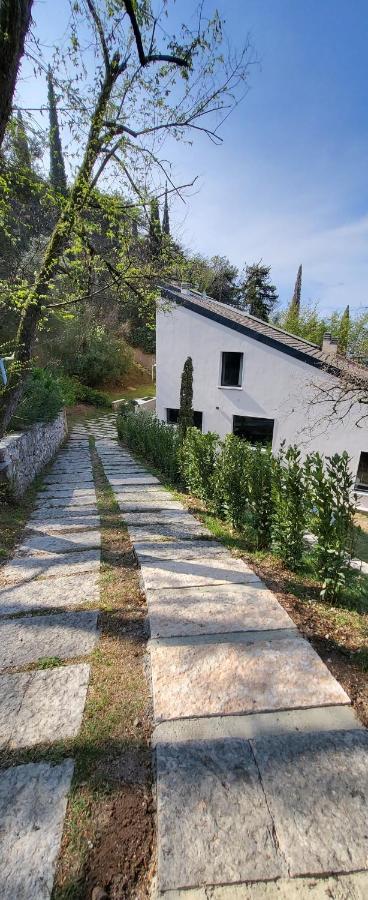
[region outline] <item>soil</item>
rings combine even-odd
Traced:
[[[251,564],[254,570],[274,593],[281,604],[290,615],[302,634],[309,641],[328,668],[350,697],[354,708],[361,722],[368,728],[368,672],[364,672],[361,667],[354,662],[354,655],[363,645],[361,640],[357,639],[356,633],[340,625],[336,629],[331,626],[331,620],[323,615],[320,604],[317,609],[312,602],[307,603],[297,597],[292,593],[282,590],[282,574],[278,578],[274,572],[270,572],[263,566],[257,565],[252,559]]]
[[[104,811],[100,810],[100,818],[104,821],[95,846],[89,857],[85,888],[85,898],[90,898],[94,888],[101,887],[110,900],[142,900],[150,895],[146,879],[142,880],[142,872],[150,872],[153,833],[152,818],[152,801],[151,792],[144,786],[126,785],[114,800],[106,804]]]

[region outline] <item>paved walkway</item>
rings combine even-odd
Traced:
[[[0,747],[12,760],[19,751],[32,750],[33,754],[57,742],[74,738],[80,729],[89,681],[89,662],[71,662],[87,656],[96,644],[99,590],[100,544],[101,540],[87,431],[80,425],[74,428],[68,444],[61,450],[44,482],[21,543],[17,548],[14,557],[0,572]],[[0,897],[5,900],[48,900],[51,894],[74,764],[72,758],[55,765],[41,761],[0,769]],[[54,665],[56,659],[71,661],[66,665]]]
[[[92,428],[97,450],[131,536],[141,568],[142,583],[147,597],[151,629],[150,652],[155,726],[154,739],[157,759],[158,895],[173,898],[248,898],[328,898],[362,900],[368,896],[368,732],[357,722],[348,697],[275,598],[245,563],[237,560],[212,539],[204,527],[164,490],[155,478],[111,437],[111,429],[103,424]]]

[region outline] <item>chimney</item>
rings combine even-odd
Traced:
[[[332,338],[331,333],[326,332],[323,337],[322,350],[326,355],[331,356],[336,356],[338,351],[338,344],[337,340]]]

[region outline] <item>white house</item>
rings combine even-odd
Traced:
[[[358,427],[359,405],[346,412],[343,418],[332,415],[331,403],[323,404],[321,389],[327,385],[339,385],[342,362],[332,341],[325,341],[322,351],[315,345],[287,333],[244,312],[201,295],[197,291],[171,286],[163,289],[157,312],[156,378],[157,382],[156,414],[158,418],[169,423],[176,423],[178,415],[181,375],[186,358],[191,355],[194,370],[193,401],[195,424],[204,431],[215,431],[222,437],[231,431],[252,441],[272,442],[274,452],[284,440],[286,445],[298,444],[304,453],[316,450],[328,455],[346,450],[351,458],[351,466],[359,484],[368,486],[368,420],[364,418]],[[368,370],[359,366],[360,377],[368,379]]]

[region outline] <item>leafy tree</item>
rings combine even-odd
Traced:
[[[233,305],[237,305],[238,299],[238,291],[236,281],[238,274],[237,268],[225,257],[217,256],[207,259],[200,255],[195,255],[183,260],[183,268],[182,272],[183,280],[189,281],[196,288],[207,293],[211,297],[220,302]]]
[[[294,289],[294,291],[290,306],[290,312],[296,316],[298,316],[300,311],[301,301],[302,272],[302,265],[299,265],[298,271]]]
[[[240,293],[242,300],[242,306],[246,307],[252,315],[267,321],[277,302],[278,298],[276,287],[271,283],[270,274],[270,267],[264,266],[259,263],[255,263],[246,267],[244,281],[240,289]]]
[[[285,564],[292,569],[297,569],[301,564],[304,546],[304,536],[306,528],[306,508],[305,471],[301,461],[301,455],[299,449],[295,446],[290,446],[286,451],[283,447],[274,462],[273,495],[273,512],[272,533],[273,545],[277,553]]]
[[[0,149],[3,142],[6,127],[11,113],[12,103],[20,62],[24,52],[25,39],[30,25],[33,0],[0,0]]]
[[[317,305],[305,305],[301,306],[298,313],[291,304],[287,309],[282,310],[272,317],[272,321],[279,327],[294,335],[299,336],[321,347],[324,333],[327,328],[327,320],[319,315]]]
[[[170,235],[170,231],[169,212],[168,201],[167,186],[166,184],[165,192],[165,196],[163,216],[162,225],[162,233],[168,236]]]
[[[193,427],[193,365],[192,358],[188,357],[185,361],[181,377],[179,417],[178,422],[182,437],[184,438],[188,428]]]
[[[91,296],[89,272],[96,272],[104,282],[94,292],[116,291],[121,299],[123,290],[134,293],[139,304],[148,292],[153,294],[159,271],[152,264],[141,267],[129,252],[131,244],[131,225],[128,214],[132,207],[146,209],[149,199],[146,184],[165,169],[165,161],[158,156],[158,149],[167,133],[179,138],[194,128],[211,135],[209,112],[217,119],[224,108],[237,102],[237,93],[247,76],[247,56],[223,53],[222,22],[217,13],[210,19],[199,16],[198,27],[191,29],[184,25],[178,41],[165,18],[165,29],[161,30],[148,0],[122,0],[118,4],[106,0],[85,0],[85,4],[74,3],[70,26],[67,78],[63,79],[61,67],[57,72],[58,89],[68,101],[65,124],[73,141],[73,154],[78,140],[81,144],[76,174],[63,203],[57,210],[50,237],[29,277],[15,280],[12,285],[0,285],[0,290],[8,305],[20,311],[19,327],[13,344],[14,358],[7,387],[0,391],[0,435],[4,432],[20,401],[38,333],[57,309],[73,308]],[[98,211],[109,218],[108,234],[118,236],[119,247],[115,261],[107,257],[100,245],[98,223],[94,220]],[[114,182],[115,194],[108,197],[97,191],[98,180],[110,175]],[[95,58],[93,78],[80,49],[87,46],[89,59]],[[161,52],[157,45],[157,35],[165,44]],[[88,254],[88,269],[86,273],[85,259]]]
[[[67,185],[64,160],[63,155],[59,127],[55,94],[51,68],[49,66],[47,74],[49,113],[49,132],[50,154],[50,181],[52,186],[56,192],[63,194],[67,194]]]

